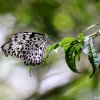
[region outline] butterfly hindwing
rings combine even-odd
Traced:
[[[30,49],[28,50],[23,49],[26,51],[24,52],[28,52],[23,56],[25,56],[24,59],[24,63],[27,65],[37,65],[41,63],[44,59],[45,51],[44,53],[43,49],[46,48],[45,43],[45,41],[41,41],[40,43],[29,46],[31,47],[27,49]]]

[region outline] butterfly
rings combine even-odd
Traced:
[[[46,50],[46,45],[49,41],[48,37],[46,36],[48,35],[42,35],[41,33],[31,32],[19,32],[14,34],[10,37],[10,38],[9,42],[6,43],[2,46],[1,47],[2,51],[4,52],[5,56],[12,55],[10,56],[15,56],[19,58],[22,58],[24,62],[24,63],[26,66],[33,65],[33,66],[38,65],[44,61]]]

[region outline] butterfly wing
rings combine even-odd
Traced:
[[[39,33],[33,33],[35,32],[28,33],[30,32],[25,32],[23,33],[17,33],[13,35],[10,37],[10,41],[9,42],[5,44],[1,47],[6,56],[11,55],[11,56],[15,55],[16,56],[24,59],[24,64],[29,65],[35,65],[40,64],[43,60],[45,54],[46,42],[44,36]]]
[[[41,41],[38,45],[36,44],[33,45],[29,48],[31,49],[27,51],[27,50],[24,51],[28,53],[25,53],[24,58],[24,64],[27,65],[37,65],[43,62],[45,54],[46,44],[45,46],[45,41]],[[36,49],[35,47],[36,45]],[[35,49],[34,50],[34,48],[35,48]]]
[[[5,56],[11,55],[12,56],[16,56],[20,58],[24,57],[23,56],[22,52],[21,52],[23,48],[22,45],[21,45],[18,43],[14,41],[11,41],[5,44],[1,47],[3,52],[4,52]]]

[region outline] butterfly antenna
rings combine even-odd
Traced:
[[[83,32],[85,32],[93,27],[98,26],[96,25],[100,25],[100,23],[96,23],[98,24],[94,24],[85,29]]]

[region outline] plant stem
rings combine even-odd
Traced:
[[[98,31],[90,35],[86,36],[87,37],[95,38],[96,37],[100,35],[100,30],[98,30]]]

